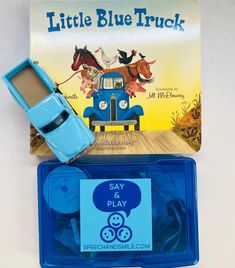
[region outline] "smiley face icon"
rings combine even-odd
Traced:
[[[117,232],[117,240],[120,242],[124,243],[129,241],[132,237],[132,230],[127,226],[122,226]]]
[[[119,228],[123,226],[125,222],[124,217],[123,218],[122,214],[118,213],[114,213],[110,215],[108,219],[108,223],[110,227],[115,228]]]
[[[100,235],[101,238],[104,242],[109,243],[113,242],[116,238],[116,233],[113,228],[112,228],[108,226],[105,227],[101,230]]]

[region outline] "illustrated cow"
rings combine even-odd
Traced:
[[[124,81],[125,86],[131,82],[132,81],[138,81],[146,83],[150,83],[153,81],[151,69],[150,71],[150,65],[154,64],[156,61],[156,60],[149,62],[144,59],[142,59],[132,64],[126,66],[110,69],[104,69],[103,71],[104,73],[117,72],[123,75],[124,79],[125,83]]]

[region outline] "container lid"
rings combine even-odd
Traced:
[[[87,175],[83,171],[76,167],[62,166],[54,169],[47,177],[44,184],[43,189],[44,197],[49,207],[57,212],[65,214],[71,214],[79,211],[80,207],[80,179],[87,179]]]

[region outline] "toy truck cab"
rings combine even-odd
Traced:
[[[124,85],[124,79],[122,75],[118,73],[108,73],[101,76],[98,90],[93,95],[93,107],[87,107],[84,112],[84,117],[89,119],[89,127],[94,132],[96,127],[100,127],[100,131],[105,131],[105,126],[124,126],[124,130],[129,130],[129,125],[134,125],[135,132],[140,130],[140,122],[139,117],[143,115],[143,109],[141,106],[137,105],[130,107],[130,99],[128,94],[126,93]]]

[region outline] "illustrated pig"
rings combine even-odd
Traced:
[[[97,92],[97,88],[96,90],[95,85],[97,85],[97,82],[96,81],[92,81],[86,78],[81,78],[83,77],[77,76],[81,79],[82,83],[80,89],[84,94],[86,93],[86,89],[90,89],[90,92],[89,90],[86,96],[86,98],[91,98],[91,97],[94,92]]]
[[[136,92],[140,92],[145,93],[146,91],[146,89],[142,87],[142,86],[146,84],[146,82],[142,82],[130,81],[127,85],[125,89],[126,89],[126,93],[132,98],[132,97],[136,97]]]

